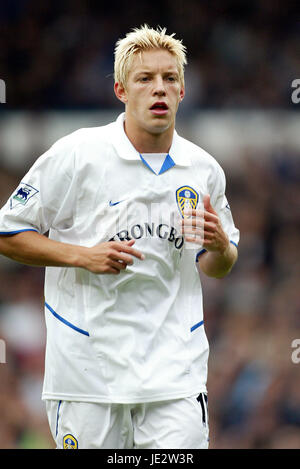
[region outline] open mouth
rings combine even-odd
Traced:
[[[168,110],[168,107],[166,103],[162,102],[155,102],[150,108],[150,111],[151,109],[152,113],[162,115],[162,114],[166,114]]]

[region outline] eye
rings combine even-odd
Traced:
[[[150,80],[151,79],[147,76],[143,76],[145,77],[140,77],[139,81],[140,80],[142,82],[146,82]]]

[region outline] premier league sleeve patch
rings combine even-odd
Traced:
[[[76,438],[73,435],[69,434],[68,434],[63,437],[63,449],[78,449],[78,442]]]
[[[20,204],[22,205],[26,205],[29,200],[30,199],[36,195],[39,191],[32,186],[28,184],[21,182],[21,183],[14,194],[13,195],[10,200],[10,209],[13,209],[16,205]]]
[[[184,211],[188,209],[196,209],[199,199],[199,195],[196,190],[189,186],[182,186],[176,190],[176,199],[180,214],[181,214],[182,218],[184,218]]]

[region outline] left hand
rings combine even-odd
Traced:
[[[203,200],[204,210],[198,209],[190,209],[185,211],[184,214],[189,217],[182,220],[182,232],[185,236],[185,240],[188,242],[196,243],[200,245],[208,251],[220,252],[222,255],[228,247],[229,243],[228,237],[222,227],[220,219],[210,202],[210,195],[205,195]]]

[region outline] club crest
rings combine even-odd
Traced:
[[[28,202],[29,199],[36,195],[39,191],[32,186],[28,184],[24,183],[21,183],[12,197],[11,196],[10,203],[10,207],[11,209],[15,207],[15,206],[19,204],[24,205]]]
[[[63,441],[63,449],[78,449],[78,442],[74,436],[70,434],[68,434],[64,436]]]
[[[184,218],[184,211],[188,209],[196,209],[199,199],[199,194],[192,187],[188,186],[182,186],[176,190],[176,199],[180,214],[181,214],[182,218]]]

